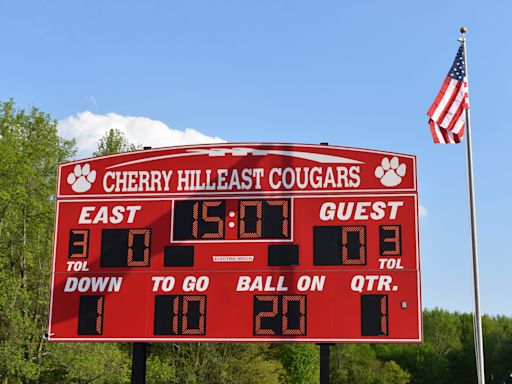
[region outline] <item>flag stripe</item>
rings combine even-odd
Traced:
[[[462,83],[460,82],[456,82],[452,91],[449,96],[449,99],[445,106],[443,110],[438,116],[437,118],[433,118],[441,127],[445,127],[446,126],[442,123],[450,110],[450,109],[454,104],[456,101],[458,95],[461,88]]]
[[[462,114],[465,110],[464,106],[460,105],[456,110],[455,113],[447,115],[441,125],[444,128],[450,131],[453,131],[453,128],[458,121],[460,120]]]
[[[464,88],[465,87],[461,86],[450,108],[447,112],[440,125],[440,126],[445,128],[449,130],[454,126],[456,122],[460,117],[463,110],[465,110],[464,100],[465,98],[464,92]]]
[[[465,116],[462,116],[457,122],[451,130],[454,134],[456,134],[462,137],[464,132]]]
[[[435,144],[450,144],[459,143],[461,140],[461,136],[438,126],[433,120],[429,121],[431,133]]]
[[[427,115],[432,117],[441,102],[442,98],[443,100],[443,96],[446,92],[446,88],[447,89],[452,79],[448,76],[447,75],[442,85],[441,89],[437,95],[428,112],[427,111]]]
[[[444,143],[444,139],[440,133],[439,131],[439,127],[432,121],[434,120],[430,120],[429,122],[430,124],[430,128],[433,139],[435,144]]]
[[[441,89],[442,94],[440,98],[440,102],[438,103],[431,116],[434,121],[438,121],[441,114],[443,113],[451,98],[457,83],[458,82],[454,80],[449,77],[446,77],[451,80],[450,81],[445,89]]]

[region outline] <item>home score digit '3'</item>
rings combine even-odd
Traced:
[[[59,176],[49,326],[49,341],[205,341],[391,342],[420,342],[422,338],[418,233],[418,206],[415,156],[387,152],[321,145],[250,143],[171,147],[88,159],[60,165]]]

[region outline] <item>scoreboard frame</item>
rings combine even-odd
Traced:
[[[57,192],[57,203],[54,238],[54,252],[52,262],[51,289],[48,337],[49,341],[148,342],[308,342],[323,343],[334,342],[367,343],[416,343],[423,342],[421,304],[421,287],[419,249],[419,220],[416,172],[416,161],[415,156],[379,151],[319,145],[260,143],[222,143],[224,144],[204,145],[164,148],[106,156],[98,158],[81,160],[61,165],[59,169]],[[276,317],[281,319],[280,325],[269,325],[268,329],[272,329],[276,332],[270,337],[255,334],[257,315],[253,314],[254,323],[249,325],[254,334],[247,333],[242,336],[210,337],[207,334],[212,326],[208,321],[210,317],[211,311],[215,311],[205,298],[212,294],[223,294],[215,292],[215,283],[211,283],[205,291],[193,291],[189,294],[179,290],[165,294],[161,292],[150,292],[146,297],[140,296],[139,300],[152,301],[151,297],[155,297],[155,314],[157,308],[166,308],[168,313],[171,304],[167,303],[167,308],[162,302],[173,300],[176,316],[169,318],[180,333],[185,329],[189,330],[186,323],[191,321],[198,328],[203,320],[207,330],[202,335],[182,334],[175,335],[157,333],[157,321],[155,315],[153,335],[141,337],[135,336],[111,336],[108,332],[104,334],[91,336],[81,335],[69,335],[70,328],[80,329],[80,318],[66,318],[67,315],[61,316],[64,323],[69,322],[77,323],[72,327],[63,328],[68,334],[62,336],[61,331],[55,332],[60,326],[59,312],[71,302],[61,299],[66,295],[58,291],[63,289],[62,282],[58,285],[55,281],[67,275],[64,290],[64,292],[70,279],[77,276],[108,276],[119,275],[124,276],[133,275],[132,270],[126,270],[127,266],[121,267],[117,266],[88,271],[81,270],[77,271],[69,270],[64,272],[60,266],[62,258],[67,257],[67,261],[80,261],[80,257],[73,258],[68,255],[61,255],[62,243],[71,244],[71,235],[66,235],[66,226],[68,231],[72,228],[68,225],[61,223],[68,219],[62,215],[62,211],[73,211],[64,207],[79,206],[82,211],[79,216],[81,221],[84,206],[106,206],[114,204],[137,204],[141,206],[141,211],[146,211],[145,203],[170,202],[171,210],[168,214],[170,225],[168,233],[170,244],[176,243],[180,246],[190,246],[201,249],[211,246],[228,244],[240,246],[243,250],[234,255],[220,255],[229,258],[222,262],[216,262],[214,257],[209,261],[201,260],[198,269],[194,265],[186,272],[181,273],[183,269],[168,269],[160,267],[146,274],[175,276],[178,281],[180,274],[213,276],[220,273],[228,275],[238,276],[238,284],[240,284],[240,276],[252,275],[254,284],[254,276],[261,276],[267,279],[280,273],[284,280],[294,280],[290,276],[300,273],[304,276],[313,276],[320,274],[326,277],[327,281],[334,280],[336,275],[332,264],[316,264],[310,261],[307,267],[301,266],[294,267],[292,263],[287,266],[272,265],[269,260],[268,268],[262,268],[262,263],[256,263],[256,269],[251,271],[251,265],[258,256],[251,255],[253,259],[232,261],[237,257],[245,257],[252,253],[253,244],[267,245],[276,244],[295,244],[302,241],[297,228],[296,209],[296,201],[311,199],[310,202],[323,199],[334,202],[354,202],[354,209],[357,209],[357,201],[364,201],[380,199],[410,199],[413,209],[407,208],[407,215],[414,215],[405,220],[415,228],[408,231],[409,243],[413,244],[414,251],[411,255],[410,246],[407,256],[395,254],[401,258],[395,260],[409,260],[409,266],[403,271],[390,268],[382,268],[378,270],[365,271],[360,269],[366,266],[366,260],[364,265],[344,265],[345,269],[342,273],[346,275],[351,273],[355,276],[363,276],[363,280],[369,276],[381,275],[391,276],[395,279],[407,281],[406,287],[411,290],[414,297],[412,305],[415,311],[414,326],[407,324],[411,317],[405,322],[401,318],[400,312],[394,313],[392,318],[397,324],[401,322],[400,326],[409,327],[407,336],[400,334],[399,338],[388,334],[375,337],[356,335],[337,337],[320,337],[310,336],[306,333],[288,336],[279,333],[284,332],[284,322],[291,321],[295,324],[308,324],[312,322],[310,317],[323,317],[324,313],[301,315],[302,306],[310,305],[308,298],[309,292],[300,292],[292,288],[289,294],[285,291],[277,294],[273,291],[264,289],[250,292],[254,299],[253,309],[256,313],[257,300],[269,301],[264,297],[271,297],[272,307]],[[279,148],[271,155],[280,156],[279,152],[285,152],[289,148],[295,153],[305,153],[326,152],[333,157],[337,150],[345,156],[352,151],[358,159],[357,164],[365,164],[367,154],[376,155],[382,161],[397,158],[402,165],[408,159],[408,174],[402,179],[407,179],[407,185],[403,186],[379,186],[375,188],[359,188],[338,190],[334,189],[324,189],[316,190],[312,189],[298,190],[296,186],[286,190],[279,188],[272,190],[267,189],[253,190],[220,191],[216,190],[184,192],[172,191],[158,191],[154,194],[142,193],[97,193],[93,190],[82,192],[70,191],[66,181],[66,176],[79,165],[83,168],[88,164],[94,164],[105,160],[115,167],[119,167],[115,160],[129,159],[120,164],[128,164],[128,168],[138,163],[149,156],[156,157],[164,157],[166,153],[193,151],[203,152],[202,156],[209,156],[211,161],[215,161],[217,156],[225,159],[231,155],[236,162],[234,151],[240,147],[251,149],[246,153],[253,154],[250,150],[271,152],[273,148]],[[238,202],[239,208],[242,201],[274,201],[272,200],[289,201],[289,214],[291,218],[289,224],[290,233],[288,237],[282,238],[256,238],[245,239],[232,237],[220,239],[176,239],[174,231],[175,221],[174,210],[177,202],[198,201],[220,201],[225,204],[232,201]],[[361,289],[359,293],[361,297],[361,307],[351,308],[351,313],[355,311],[363,311],[363,306],[375,308],[379,305],[383,306],[385,301],[386,312],[389,310],[389,296],[393,297],[399,289],[395,289],[396,286],[390,286],[389,291],[382,292],[374,290]],[[97,312],[96,323],[101,316],[101,327],[113,311],[109,310],[103,295],[99,294],[97,302]],[[127,224],[124,216],[121,225],[109,223],[102,226],[102,234],[105,230],[112,229],[120,230],[130,227],[126,230],[142,230],[144,226],[139,225]],[[77,231],[87,231],[87,251],[92,252],[89,247],[91,239],[90,233],[94,227],[94,223],[86,230],[83,225],[75,225]],[[192,317],[185,316],[185,306],[190,304],[190,299],[200,307],[193,307],[196,312]],[[341,221],[335,218],[326,222],[326,226],[342,227]],[[152,250],[159,247],[155,243],[155,237],[150,229],[149,241]],[[295,319],[287,314],[289,305],[293,305],[298,314]],[[348,291],[354,290],[354,276],[351,284],[344,280],[344,289]],[[240,238],[240,211],[236,213],[238,223],[234,225]],[[87,220],[94,221],[97,214],[96,209],[88,213]],[[334,321],[332,313],[324,321],[332,327]],[[372,168],[384,167],[385,164],[368,162]],[[95,293],[90,291],[86,291],[81,297],[94,297]],[[385,255],[380,252],[378,256],[372,254],[371,258],[385,259]],[[366,220],[360,221],[365,229],[365,240],[371,238],[366,235]],[[223,236],[227,236],[228,225],[224,222]],[[140,243],[140,234],[139,232],[131,237]],[[98,263],[93,263],[94,256],[90,260],[89,269],[93,266],[97,267]],[[147,267],[153,268],[150,263],[154,253],[149,256]],[[224,151],[224,156],[211,153],[219,150]],[[303,214],[305,204],[301,204],[299,214]],[[403,309],[407,309],[407,302],[402,301],[401,305]],[[226,222],[232,212],[225,211]],[[77,290],[65,293],[69,295],[76,295]],[[304,164],[314,166],[308,158]],[[363,316],[361,316],[361,327],[365,327]],[[372,300],[380,300],[379,304],[372,304]],[[89,332],[94,332],[90,325],[94,323],[89,322]],[[269,167],[264,167],[265,174],[268,174]],[[153,303],[149,302],[145,307],[151,307]],[[204,309],[204,321],[200,316]],[[215,270],[218,266],[222,267],[221,271]],[[99,172],[101,168],[96,166],[95,170]],[[261,211],[257,204],[251,204]],[[303,325],[297,325],[294,332]],[[301,264],[304,255],[301,251]],[[376,263],[374,259],[372,266],[373,269]],[[256,213],[257,216],[261,218],[261,213]],[[261,310],[257,313],[268,313]],[[160,156],[152,156],[155,152]],[[110,207],[110,215],[112,215],[112,207]],[[245,293],[236,292],[241,296]],[[88,184],[94,184],[94,179]],[[271,236],[277,236],[274,231]],[[201,258],[201,253],[195,259]],[[267,319],[267,324],[273,324]],[[220,327],[219,322],[214,327]],[[400,231],[402,231],[402,224],[400,224]],[[164,296],[168,298],[157,299]],[[411,269],[411,265],[416,267]],[[211,218],[207,215],[207,219]],[[251,309],[243,307],[247,310]]]

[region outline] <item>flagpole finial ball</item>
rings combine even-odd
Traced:
[[[461,34],[462,33],[466,33],[467,32],[467,28],[464,26],[463,25],[460,29]]]

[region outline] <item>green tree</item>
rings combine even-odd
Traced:
[[[447,360],[438,354],[433,346],[427,342],[424,344],[402,345],[384,345],[374,346],[377,356],[380,361],[395,361],[400,367],[408,372],[412,375],[411,383],[424,384],[437,383],[435,384],[453,383],[447,379]]]
[[[455,314],[459,317],[461,333],[461,349],[452,351],[447,356],[449,364],[449,375],[450,383],[471,384],[477,384],[476,371],[475,346],[474,342],[473,319],[473,314]],[[484,331],[484,347],[485,345],[485,329]]]
[[[510,375],[512,368],[511,355],[512,357],[512,321],[509,317],[501,316],[491,317],[483,316],[483,326],[485,338],[484,343],[484,347],[486,367],[486,374],[489,379],[492,375],[496,383],[504,381],[508,383],[512,382]]]
[[[403,370],[396,362],[392,361],[386,361],[381,369],[379,377],[376,383],[383,384],[407,384],[411,382],[412,375],[406,371]]]
[[[460,315],[436,308],[432,310],[426,310],[424,313],[424,336],[426,341],[434,347],[438,355],[443,356],[447,356],[452,351],[462,349]]]
[[[127,353],[118,344],[110,343],[50,343],[46,348],[47,358],[43,360],[42,372],[39,383],[62,383],[121,384],[130,382],[130,361]]]
[[[134,144],[129,142],[129,141],[121,131],[117,129],[110,129],[104,136],[99,139],[97,151],[92,155],[96,156],[100,156],[124,152],[133,151],[143,148],[140,144]]]
[[[240,383],[249,384],[277,384],[282,382],[285,372],[280,362],[272,358],[268,344],[231,344],[185,343],[175,343],[173,344],[161,344],[152,346],[150,350],[150,357],[148,361],[148,382],[165,383],[174,383],[197,384],[201,383],[224,384],[236,384]]]
[[[47,313],[49,297],[49,285],[54,226],[56,180],[58,164],[67,160],[74,154],[74,142],[58,138],[57,123],[48,115],[33,107],[27,111],[17,108],[12,100],[0,104],[0,379],[2,383],[119,383],[128,382],[129,357],[125,351],[112,344],[48,343],[42,338],[47,328]]]
[[[338,384],[407,384],[411,382],[412,375],[406,371],[395,361],[387,361],[379,359],[375,350],[375,346],[361,344],[359,345],[336,345],[331,361],[331,378],[333,383]]]
[[[28,111],[17,109],[12,100],[0,103],[0,371],[0,376],[4,383],[17,382],[38,382],[41,375],[41,367],[46,354],[45,344],[42,336],[46,330],[47,312],[49,291],[48,286],[52,249],[53,220],[55,209],[54,197],[56,186],[57,165],[73,155],[73,142],[60,139],[57,133],[57,123],[48,115],[33,107]]]
[[[276,357],[281,361],[287,373],[284,383],[289,384],[307,384],[316,382],[319,377],[319,346],[312,344],[282,344],[276,346],[277,353]]]

